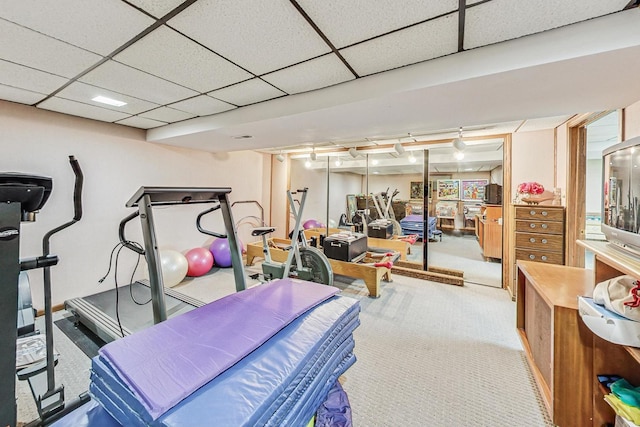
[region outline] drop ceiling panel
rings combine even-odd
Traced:
[[[79,102],[93,105],[97,107],[104,108],[131,114],[135,114],[158,107],[158,104],[153,103],[98,87],[79,82],[74,82],[55,95],[58,97]],[[97,102],[92,100],[95,96],[101,96],[128,103],[120,107],[112,106]]]
[[[329,48],[326,44],[288,0],[257,1],[253,0],[200,0],[169,21],[168,25],[193,38],[235,63],[256,74],[261,74],[294,64],[329,52]]]
[[[263,76],[262,78],[268,82],[290,94],[300,93],[337,84],[343,82],[354,79],[355,77],[335,54],[330,54]]]
[[[37,105],[38,107],[47,110],[55,111],[63,113],[107,122],[111,122],[125,118],[129,116],[128,114],[77,102],[56,97],[52,97]]]
[[[252,75],[216,54],[192,41],[166,26],[161,26],[113,58],[118,61],[138,69],[201,92],[205,92],[251,78]]]
[[[368,75],[419,62],[457,52],[458,42],[458,14],[454,13],[431,21],[341,50],[340,52],[346,60],[360,76]]]
[[[207,94],[213,97],[235,105],[242,106],[267,100],[285,95],[285,93],[260,79],[256,78],[224,88]]]
[[[161,107],[156,109],[140,114],[140,116],[146,118],[164,122],[167,123],[171,123],[192,118],[196,115],[188,113],[182,111],[167,107]]]
[[[75,76],[102,59],[102,57],[87,51],[41,34],[7,21],[0,19],[0,32],[3,42],[0,43],[0,58],[9,61],[47,72],[70,78]]]
[[[59,0],[51,1],[29,0],[3,2],[0,16],[8,20],[38,32],[105,56],[113,51],[152,24],[154,20],[124,2],[116,0]]]
[[[108,61],[80,78],[83,82],[115,91],[124,94],[159,104],[165,104],[196,95],[197,92],[143,72],[114,61]]]
[[[210,97],[206,95],[202,95],[190,99],[171,104],[173,108],[200,116],[205,116],[215,114],[236,108],[237,107],[224,102]]]
[[[45,95],[14,87],[0,84],[0,99],[19,103],[32,105],[41,100],[45,98]]]
[[[586,20],[611,13],[620,11],[628,4],[629,0],[578,0],[566,1],[544,0],[534,2],[527,0],[493,0],[486,3],[467,9],[465,20],[464,48],[469,49],[519,37]]]
[[[161,1],[155,0],[129,0],[130,3],[146,11],[157,18],[161,18],[181,4],[185,0],[165,0]]]
[[[42,93],[49,93],[60,87],[68,81],[65,78],[9,62],[0,60],[0,81],[7,85]]]
[[[116,122],[116,123],[137,128],[148,129],[161,126],[167,124],[164,122],[158,121],[138,116],[133,116]]]
[[[400,4],[393,0],[380,1],[362,0],[299,0],[298,2],[321,30],[338,49],[343,47],[444,14],[458,10],[459,0],[443,0],[430,2],[422,0],[405,0]]]

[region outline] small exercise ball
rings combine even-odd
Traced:
[[[215,265],[222,267],[230,267],[232,264],[231,257],[231,253],[229,243],[227,238],[218,238],[212,242],[209,249],[214,259]],[[244,247],[242,242],[239,238],[237,241],[240,248],[240,252],[243,253],[244,251]]]
[[[176,286],[178,284],[185,278],[188,270],[188,263],[186,257],[178,251],[168,249],[160,250],[161,268],[163,276],[163,281],[165,286],[170,287]]]
[[[214,262],[214,258],[211,252],[206,248],[198,247],[190,250],[185,254],[188,264],[188,268],[187,275],[191,277],[198,277],[203,275],[210,271]]]
[[[310,220],[306,220],[303,224],[303,228],[306,230],[308,229],[319,228],[325,228],[325,225],[319,221],[318,221],[314,219],[308,219]]]

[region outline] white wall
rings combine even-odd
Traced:
[[[629,139],[640,135],[640,101],[639,101],[625,108],[625,121],[624,125],[625,131],[625,139]]]
[[[231,187],[230,201],[253,199],[268,207],[270,156],[252,152],[240,152],[216,154],[149,143],[144,140],[144,131],[127,127],[59,114],[0,100],[0,145],[3,155],[0,159],[0,171],[15,171],[51,176],[54,181],[54,192],[34,223],[22,223],[21,258],[41,254],[41,238],[46,231],[71,219],[73,175],[68,163],[68,155],[73,154],[79,160],[85,176],[84,198],[84,216],[81,222],[55,236],[52,241],[52,252],[60,256],[60,264],[52,269],[53,304],[62,303],[65,299],[94,293],[112,285],[111,279],[99,287],[96,282],[107,270],[110,251],[117,242],[118,223],[133,210],[124,206],[127,201],[140,186],[176,186]],[[208,243],[211,239],[197,232],[195,228],[195,215],[207,205],[159,208],[154,211],[159,245],[182,251]],[[41,308],[41,271],[33,271],[30,275],[35,306]],[[135,257],[128,250],[121,261],[121,282],[127,282]],[[128,225],[129,239],[141,241],[140,222],[135,220]],[[211,228],[224,229],[221,215],[216,212],[204,224]],[[234,207],[233,214],[236,220],[246,213]],[[139,267],[138,277],[146,276],[146,265]],[[240,238],[249,242],[241,233]]]
[[[385,192],[388,188],[391,193],[396,189],[400,192],[394,199],[397,200],[408,200],[410,197],[410,183],[416,181],[422,182],[423,178],[422,174],[411,174],[381,175],[369,174],[369,192],[374,193]]]
[[[600,214],[602,209],[602,196],[603,192],[602,187],[602,159],[587,159],[586,169],[587,173],[586,178],[586,188],[588,189],[586,192],[586,214],[595,213]]]
[[[307,169],[304,164],[306,159],[292,159],[290,166],[290,189],[295,190],[307,187],[308,191],[307,197],[302,217],[303,222],[309,219],[314,219],[325,224],[327,216],[327,178],[326,157],[321,160],[317,160],[314,168]],[[290,229],[292,230],[294,226],[293,217],[290,222]],[[325,167],[321,167],[320,161],[324,163]]]
[[[346,194],[360,194],[364,192],[363,183],[364,178],[362,175],[351,173],[330,173],[330,180],[329,203],[329,218],[337,223],[341,215],[346,212],[347,207]]]
[[[555,179],[554,162],[554,129],[540,131],[516,133],[512,135],[512,194],[516,194],[517,187],[520,183],[534,181],[543,185],[546,190],[553,191]]]

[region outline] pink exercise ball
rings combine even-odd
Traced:
[[[227,238],[218,238],[212,242],[209,249],[214,259],[215,265],[222,267],[232,267],[230,246]],[[240,252],[243,253],[244,251],[244,247],[242,242],[239,238],[237,241],[240,247]]]
[[[214,258],[211,252],[206,248],[198,247],[190,250],[185,254],[188,264],[187,276],[194,277],[198,277],[203,275],[210,271],[214,263]]]
[[[325,225],[319,221],[318,221],[314,219],[308,219],[303,223],[303,227],[306,231],[308,229],[319,228],[325,228]]]

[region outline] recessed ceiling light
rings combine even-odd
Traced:
[[[377,159],[373,159],[371,163],[372,163],[373,166],[378,165],[379,161]]]
[[[127,105],[127,103],[122,101],[115,100],[107,97],[101,96],[97,96],[91,99],[93,100],[93,101],[105,104],[114,106],[119,107],[126,105]]]

